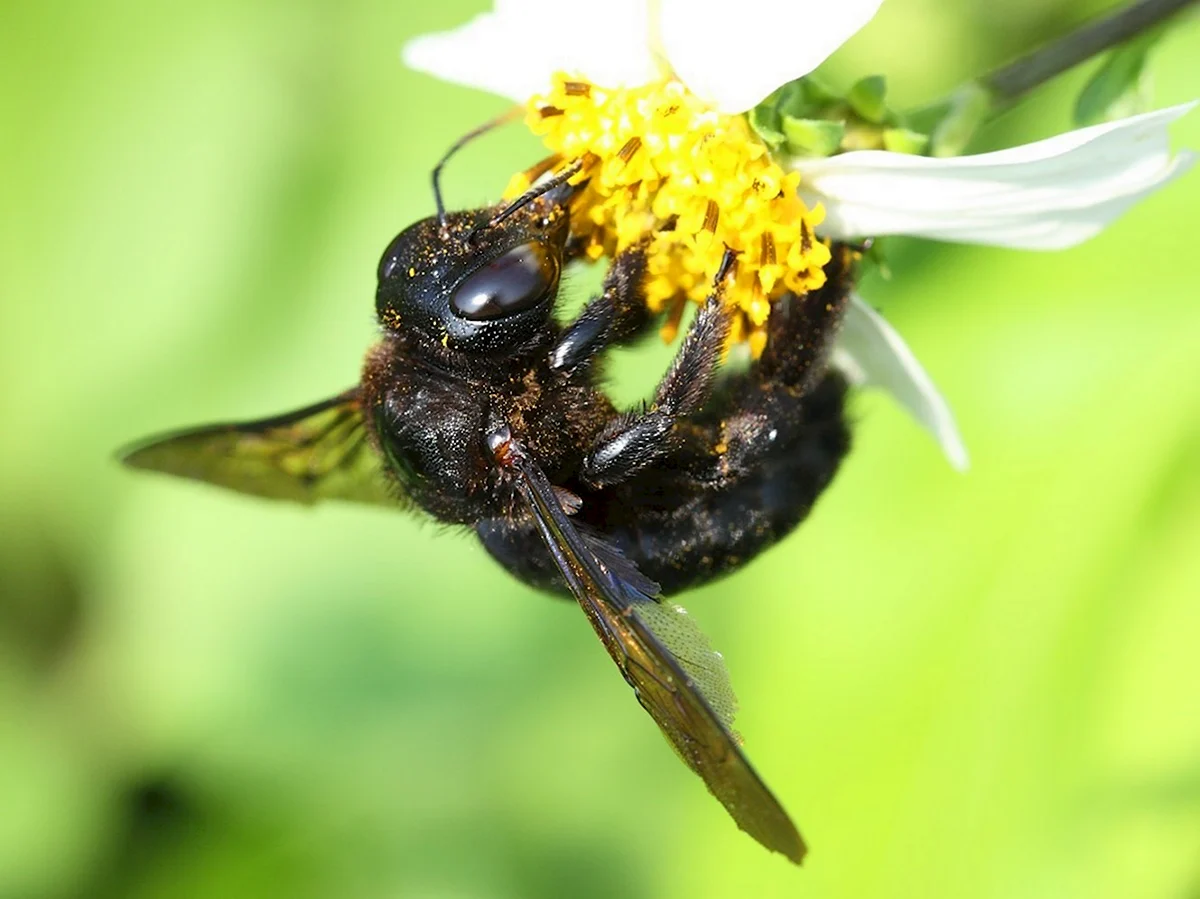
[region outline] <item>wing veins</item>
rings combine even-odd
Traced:
[[[509,436],[493,450],[501,464],[516,473],[515,487],[525,501],[556,564],[592,626],[639,701],[686,764],[702,779],[740,827],[766,847],[799,863],[805,852],[804,844],[790,819],[742,754],[738,738],[712,706],[681,661],[637,612],[640,603],[659,603],[657,598],[640,591],[639,583],[656,587],[611,547],[606,548],[617,555],[617,565],[607,565],[592,550],[564,512],[546,476]],[[715,670],[714,666],[695,664],[699,670]]]
[[[405,505],[397,484],[388,474],[385,459],[375,451],[364,421],[360,390],[356,387],[329,399],[288,413],[254,421],[220,424],[174,432],[125,450],[121,457],[129,465],[214,484],[248,494],[309,504],[331,498],[392,506]]]

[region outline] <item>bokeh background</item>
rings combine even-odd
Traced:
[[[806,526],[735,577],[682,598],[726,655],[744,708],[738,720],[756,764],[801,825],[813,851],[801,871],[747,839],[674,757],[608,661],[576,608],[531,592],[494,567],[468,536],[375,509],[284,507],[119,469],[113,449],[149,431],[286,410],[349,387],[372,334],[373,266],[393,233],[433,209],[426,174],[451,139],[503,108],[503,101],[405,71],[397,53],[406,36],[459,23],[481,3],[75,0],[38,4],[6,0],[0,39],[0,895],[6,899],[74,897],[730,897],[1054,897],[1192,899],[1200,895],[1200,284],[1196,261],[1200,176],[1185,177],[1090,243],[1065,253],[1037,254],[898,241],[889,244],[894,280],[869,279],[863,290],[902,330],[954,404],[974,461],[968,475],[952,473],[930,440],[880,395],[856,399],[857,448]],[[825,70],[835,84],[882,70],[901,104],[919,104],[1100,10],[1094,2],[894,0]],[[471,147],[446,173],[451,204],[484,203],[539,151],[516,127]],[[1086,69],[1063,79],[989,129],[980,148],[1062,131]],[[1200,22],[1176,26],[1152,62],[1160,106],[1196,96]],[[619,355],[614,391],[629,402],[646,394],[670,351],[653,345]],[[1178,145],[1200,146],[1200,115],[1175,127]]]

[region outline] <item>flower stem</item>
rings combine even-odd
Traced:
[[[1047,81],[1102,52],[1139,35],[1158,25],[1196,0],[1141,0],[1109,16],[1089,22],[1076,30],[1041,48],[980,78],[979,83],[987,89],[998,103],[1012,102]]]
[[[947,97],[909,114],[910,126],[930,133],[929,156],[944,157],[961,155],[984,124],[1032,90],[1071,68],[1107,50],[1146,34],[1198,0],[1138,0],[1131,5],[1106,17],[1093,21],[1015,61],[962,85]]]

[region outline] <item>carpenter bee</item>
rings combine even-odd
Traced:
[[[335,498],[419,510],[442,522],[471,527],[486,550],[520,581],[574,598],[637,697],[685,763],[700,776],[743,831],[798,864],[806,850],[794,824],[748,762],[732,725],[735,702],[723,661],[680,607],[661,598],[735,570],[796,527],[832,478],[849,447],[844,379],[827,364],[828,351],[847,303],[854,255],[836,246],[824,288],[774,304],[765,352],[746,369],[716,373],[729,329],[723,296],[738,260],[728,250],[706,303],[698,310],[651,402],[634,411],[618,411],[597,384],[604,350],[646,334],[655,325],[641,290],[647,262],[644,244],[622,251],[612,260],[599,293],[566,325],[552,318],[563,268],[583,253],[572,236],[570,208],[578,167],[567,166],[508,203],[450,213],[443,206],[437,177],[459,141],[433,171],[437,214],[404,229],[387,247],[379,264],[376,311],[382,337],[368,352],[358,386],[306,408],[258,421],[204,427],[150,440],[122,455],[127,465],[200,480],[253,495],[309,503]]]

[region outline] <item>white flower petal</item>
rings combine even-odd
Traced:
[[[811,72],[871,19],[883,0],[837,0],[831,3],[814,0],[739,0],[730,6],[697,3],[692,0],[662,0],[659,36],[666,60],[691,91],[714,102],[723,112],[736,113],[747,111],[781,85]]]
[[[610,87],[640,85],[656,78],[659,70],[650,50],[650,25],[645,0],[605,0],[601,6],[580,0],[497,0],[491,13],[480,14],[458,29],[414,38],[405,45],[401,54],[407,66],[447,81],[489,91],[522,103],[549,88],[552,73],[560,71],[583,76],[597,84]]]
[[[853,383],[883,388],[935,437],[952,466],[961,471],[969,467],[968,455],[949,406],[901,336],[857,294],[851,294],[833,362]]]
[[[1187,170],[1195,159],[1192,153],[1170,153],[1167,125],[1196,107],[1194,102],[1086,128],[1026,145],[979,155],[941,159],[878,151],[857,151],[822,159],[792,160],[792,166],[803,174],[801,193],[809,203],[822,202],[827,213],[820,233],[837,238],[906,234],[936,239],[1030,249],[1062,249],[1092,237],[1139,200]]]

